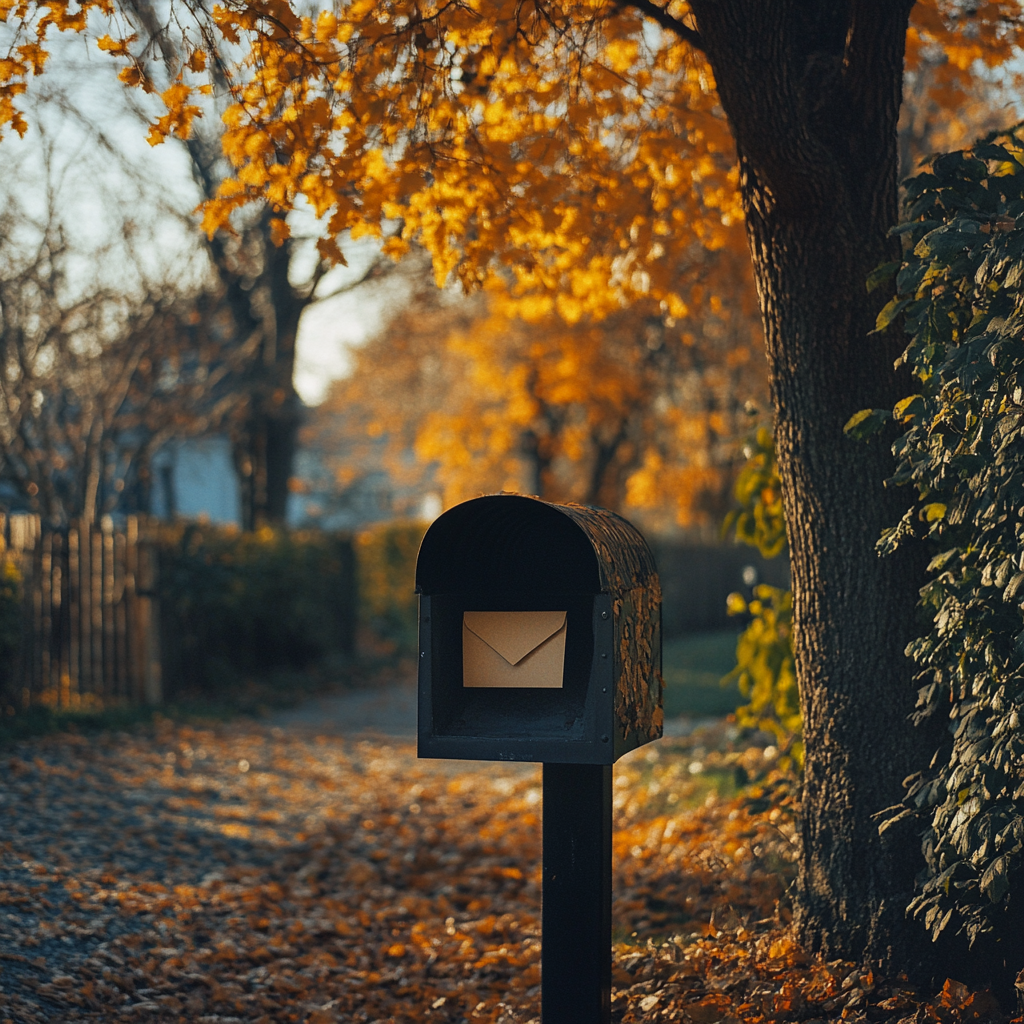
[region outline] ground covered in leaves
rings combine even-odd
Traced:
[[[40,738],[0,753],[0,1022],[78,1021],[327,1022],[537,1022],[540,988],[540,773],[539,766],[418,761],[411,743],[301,733],[245,723],[206,729],[164,723],[146,732]],[[847,964],[811,962],[789,939],[786,896],[794,852],[793,826],[783,810],[754,804],[736,788],[771,765],[772,749],[741,741],[723,724],[637,751],[615,766],[615,923],[613,1019],[620,1022],[957,1021],[1002,1019],[989,1000],[952,982],[936,997],[878,979]]]

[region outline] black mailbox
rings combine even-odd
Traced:
[[[663,735],[660,614],[660,588],[653,558],[644,538],[631,524],[607,510],[568,504],[554,504],[523,495],[499,494],[466,501],[440,516],[427,531],[418,554],[416,584],[419,595],[419,756],[608,766],[624,753]]]

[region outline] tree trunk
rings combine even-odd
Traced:
[[[251,246],[262,251],[262,264],[254,293],[259,292],[256,301],[231,269],[227,254],[215,249],[213,257],[229,290],[229,300],[241,333],[256,333],[258,341],[250,364],[240,372],[246,397],[244,422],[235,439],[235,460],[240,479],[243,528],[254,529],[265,525],[284,526],[287,504],[302,407],[293,383],[297,330],[302,313],[312,300],[314,287],[298,289],[287,278],[291,254],[290,245],[275,246],[270,238],[270,210],[250,229]]]
[[[290,481],[294,459],[300,415],[298,397],[290,387],[269,389],[269,394],[251,397],[249,412],[242,437],[236,445],[236,463],[240,468],[243,528],[253,530],[265,525],[280,526],[285,524]],[[286,368],[280,368],[282,377]]]
[[[915,632],[915,608],[922,567],[914,554],[880,560],[874,550],[881,530],[897,520],[905,500],[882,485],[892,468],[888,439],[865,445],[843,437],[843,423],[860,408],[889,408],[909,391],[910,378],[900,379],[892,364],[905,345],[900,331],[869,335],[886,295],[866,293],[865,279],[874,266],[899,257],[899,243],[886,235],[897,218],[897,122],[901,96],[904,43],[912,0],[795,3],[791,0],[692,0],[691,7],[736,141],[750,246],[763,316],[792,562],[796,659],[806,748],[796,927],[806,947],[825,956],[874,960],[890,968],[927,970],[932,954],[921,926],[904,916],[920,860],[918,837],[890,831],[880,840],[874,815],[902,799],[902,778],[927,763],[935,744],[907,721],[915,696],[903,648]]]

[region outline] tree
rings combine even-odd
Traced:
[[[788,522],[794,590],[794,645],[806,746],[797,928],[807,945],[828,955],[855,953],[892,962],[921,944],[905,914],[918,864],[911,837],[894,828],[880,838],[871,815],[898,801],[903,778],[927,762],[935,743],[927,731],[907,728],[912,705],[903,650],[909,640],[920,566],[914,552],[879,561],[872,550],[881,530],[898,514],[900,498],[883,488],[891,463],[884,439],[859,449],[843,441],[842,426],[853,408],[892,406],[905,390],[893,366],[904,345],[895,330],[872,332],[885,295],[867,294],[863,285],[874,267],[899,257],[899,242],[886,234],[897,216],[897,128],[910,2],[819,4],[798,13],[789,4],[693,1],[698,44],[707,56],[737,144],[744,209],[764,319],[776,419],[775,435]]]
[[[927,958],[904,914],[918,864],[911,841],[896,827],[879,836],[873,815],[900,799],[902,779],[931,755],[929,734],[905,723],[913,703],[902,649],[910,636],[921,558],[912,550],[878,561],[873,546],[883,526],[898,516],[899,498],[882,486],[892,464],[885,437],[862,447],[843,439],[842,426],[858,408],[891,406],[905,390],[892,364],[904,345],[894,328],[871,333],[886,291],[865,292],[864,281],[875,266],[899,258],[899,242],[887,234],[896,218],[899,114],[905,57],[944,49],[938,82],[947,102],[962,94],[977,63],[995,67],[1018,53],[1022,30],[1018,1],[896,0],[692,0],[661,7],[649,0],[503,0],[485,4],[358,0],[305,19],[283,0],[220,6],[209,19],[198,6],[181,76],[162,93],[168,111],[154,127],[155,134],[186,133],[197,112],[191,77],[205,60],[204,31],[237,41],[242,56],[223,144],[237,171],[206,209],[206,227],[213,231],[255,198],[287,211],[301,195],[325,222],[321,252],[335,256],[344,230],[380,232],[384,222],[399,220],[403,230],[385,248],[397,256],[416,239],[431,249],[439,280],[456,274],[468,287],[501,278],[526,308],[553,308],[569,323],[605,316],[638,294],[684,316],[703,251],[739,244],[744,221],[764,321],[780,472],[789,526],[794,587],[795,655],[807,747],[797,931],[812,951],[920,966]],[[124,78],[147,84],[145,57],[123,35],[101,43],[125,59]],[[14,11],[26,26],[76,18],[63,6],[22,0]],[[4,68],[9,96],[31,71],[35,50],[21,48]]]
[[[294,281],[303,239],[296,239],[267,204],[239,215],[206,237],[206,253],[219,287],[225,310],[230,314],[235,345],[233,384],[236,404],[228,423],[240,485],[243,527],[250,530],[265,524],[284,525],[302,407],[294,385],[296,345],[300,319],[306,308],[325,297],[316,292],[330,265],[320,257]],[[209,59],[215,82],[204,105],[204,114],[181,139],[201,202],[215,198],[227,172],[221,144],[222,116],[231,94],[221,68],[226,58],[222,52],[212,52]],[[158,8],[148,0],[136,0],[131,9],[145,35],[141,45],[159,56],[159,71],[165,85],[172,83],[178,70],[186,60],[196,61],[182,41],[165,31]]]
[[[171,272],[152,278],[137,250],[144,239],[125,209],[116,234],[88,247],[69,230],[60,185],[67,177],[64,157],[55,156],[51,139],[41,133],[35,195],[9,189],[0,204],[0,479],[16,507],[35,509],[52,525],[65,524],[74,517],[88,523],[124,504],[145,508],[149,461],[153,453],[171,436],[186,436],[219,426],[234,403],[222,386],[229,373],[217,327],[223,311],[214,296],[170,283]],[[96,268],[117,266],[116,281],[108,279]],[[14,167],[14,179],[25,180],[27,167]]]
[[[686,525],[720,519],[742,435],[751,427],[750,406],[764,407],[766,397],[759,320],[746,267],[727,251],[707,255],[707,272],[721,285],[729,279],[715,261],[733,260],[730,294],[708,294],[702,306],[680,321],[664,315],[655,304],[635,302],[597,322],[568,323],[551,311],[529,322],[515,312],[519,305],[499,289],[464,298],[425,282],[378,336],[354,353],[352,374],[334,385],[325,403],[314,412],[305,436],[342,480],[353,460],[379,466],[382,451],[393,478],[442,490],[446,506],[487,490],[512,490],[642,513],[647,524]]]

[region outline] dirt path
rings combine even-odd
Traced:
[[[293,709],[277,713],[268,721],[270,725],[298,733],[317,733],[334,736],[351,736],[360,735],[385,737],[412,742],[416,736],[416,678],[405,678],[384,687],[370,687],[314,698]]]

